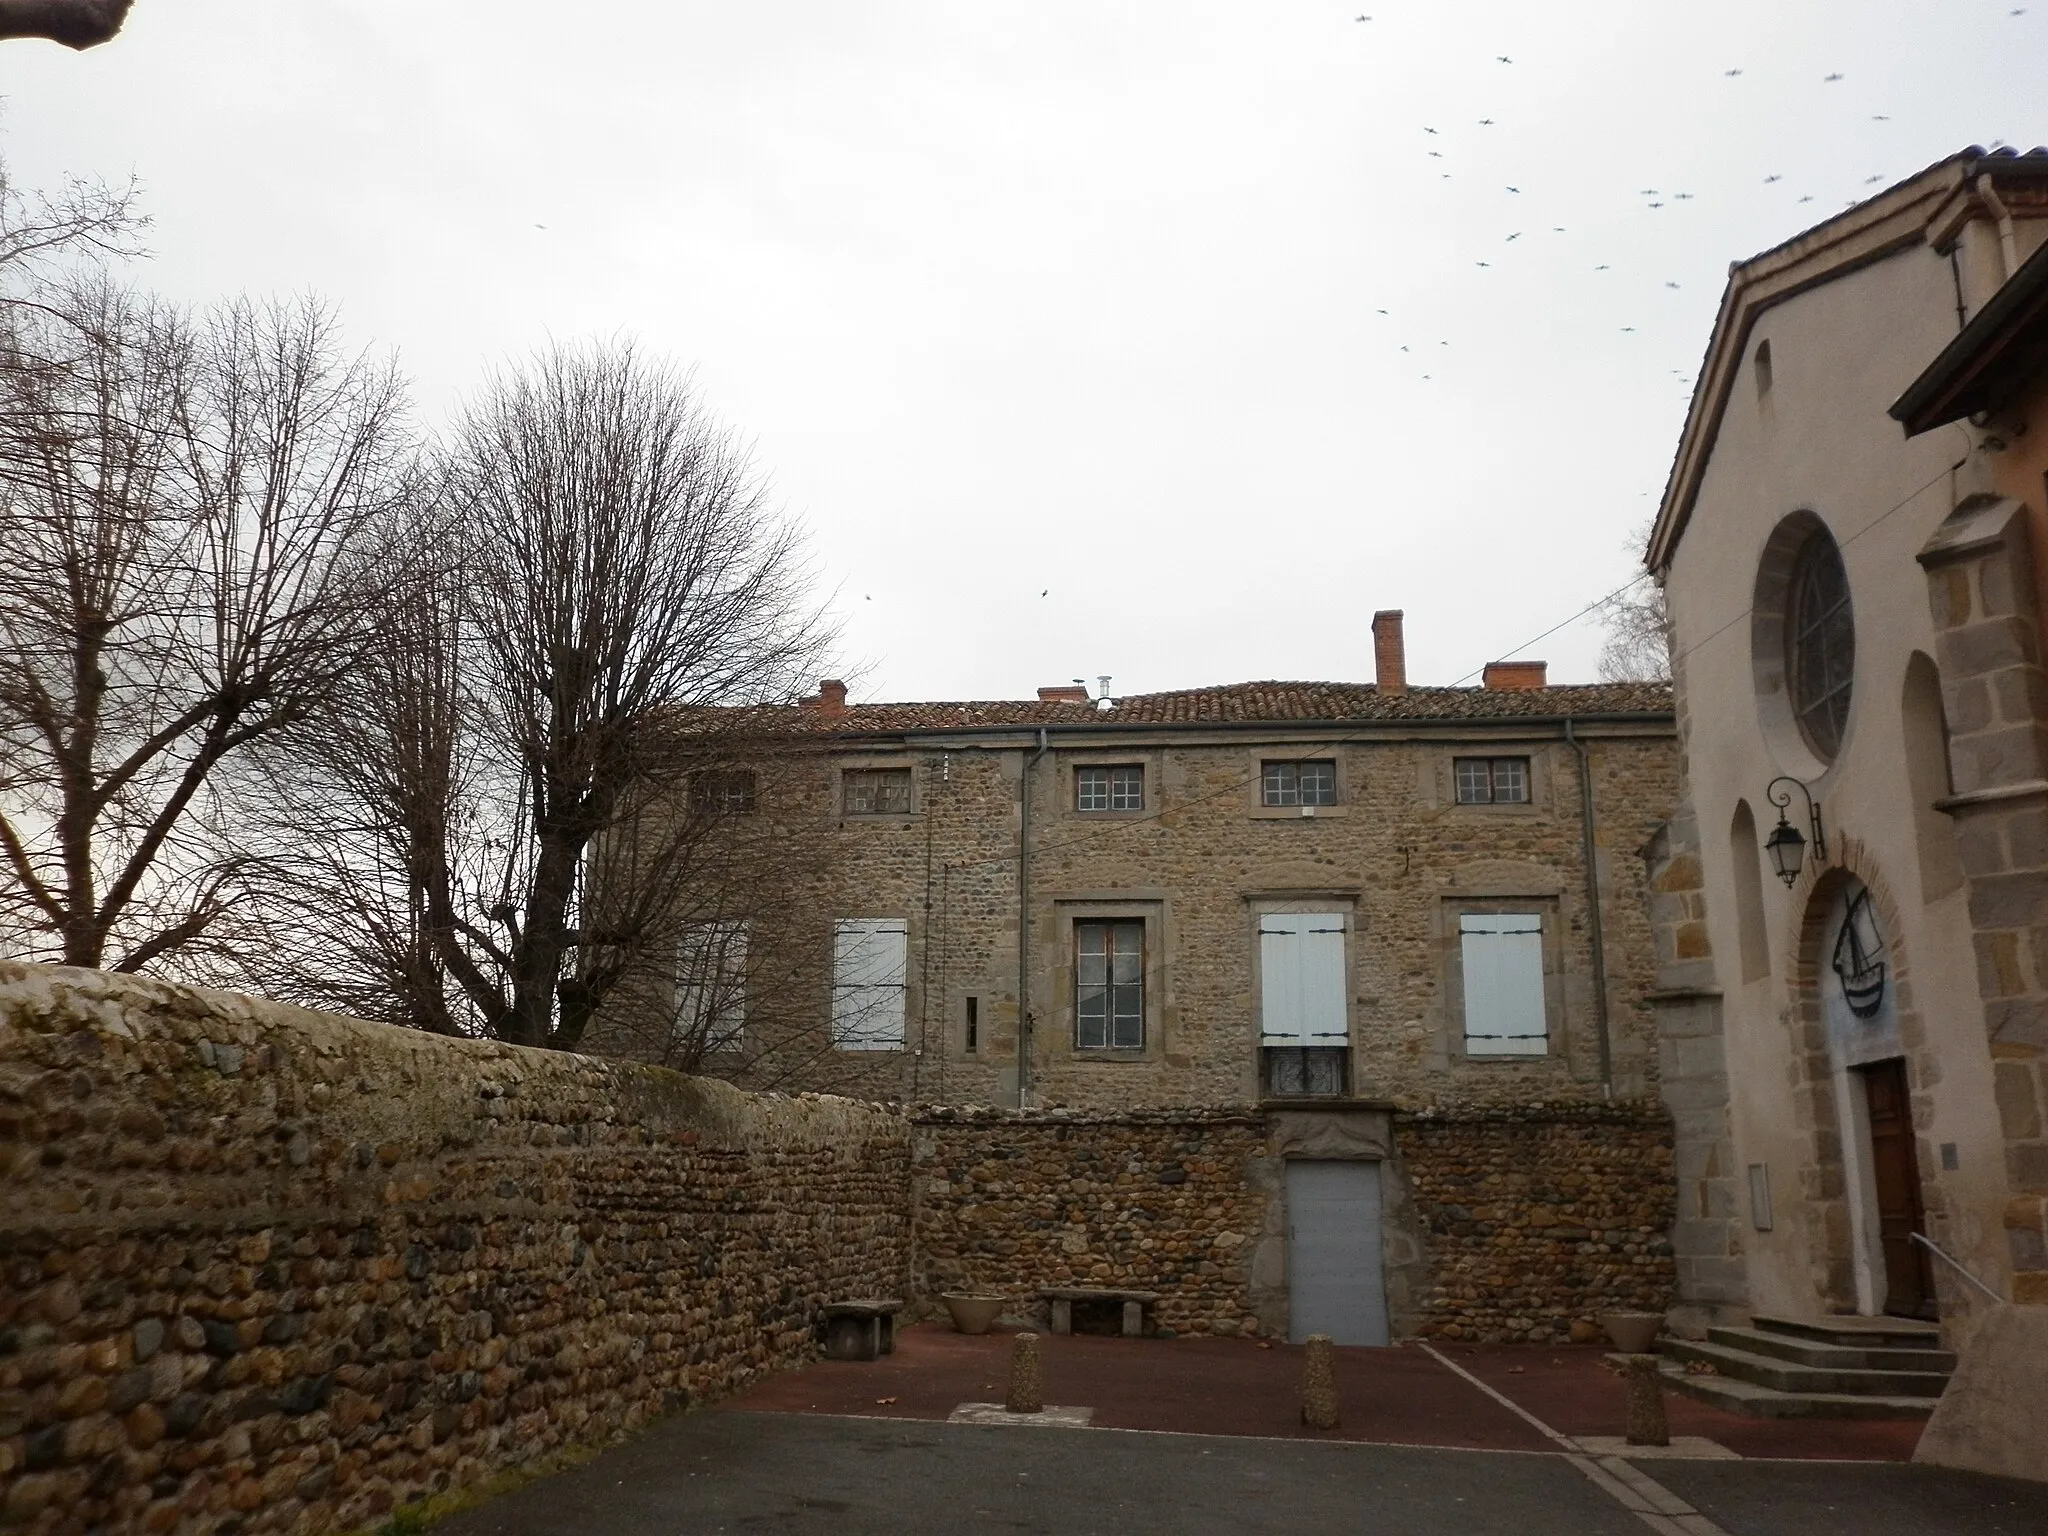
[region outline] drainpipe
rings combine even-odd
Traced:
[[[1573,720],[1564,721],[1564,738],[1577,757],[1581,807],[1582,854],[1585,870],[1600,1075],[1605,1095],[1612,1097],[1613,1079],[1608,984],[1604,949],[1604,926],[1596,852],[1594,798],[1588,749],[1575,734]]]
[[[2010,213],[1996,193],[1992,178],[1989,173],[1980,173],[1976,179],[1975,188],[1978,197],[1997,222],[2002,263],[2002,280],[2009,280],[2018,267],[2014,222]]]
[[[1018,931],[1017,1108],[1027,1108],[1030,1089],[1032,1036],[1030,1002],[1030,846],[1033,770],[1049,750],[1048,731],[1040,726],[1036,751],[1024,760],[1020,777],[1020,833],[1018,863]]]

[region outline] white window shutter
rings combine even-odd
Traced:
[[[895,1050],[903,1048],[907,975],[907,923],[901,919],[842,919],[836,925],[832,1037],[835,1047],[852,1050]]]
[[[1340,1046],[1348,1041],[1345,966],[1345,919],[1342,913],[1266,913],[1260,917],[1261,1029],[1263,1044],[1279,1046]]]
[[[678,952],[677,1021],[688,1037],[700,1041],[710,1049],[739,1049],[743,1044],[748,930],[743,922],[716,921],[693,925],[684,931]]]
[[[1460,917],[1466,1047],[1468,1054],[1540,1055],[1548,1052],[1544,990],[1541,919],[1539,914],[1466,914]]]

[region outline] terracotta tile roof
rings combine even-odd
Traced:
[[[1077,702],[1038,700],[853,704],[834,716],[812,707],[775,712],[776,723],[802,731],[836,734],[889,734],[949,729],[1092,725],[1111,726],[1197,725],[1232,722],[1361,722],[1418,720],[1504,720],[1530,716],[1641,715],[1651,719],[1672,715],[1672,694],[1668,683],[1618,683],[1515,689],[1420,687],[1384,694],[1372,684],[1282,681],[1258,681],[1117,698],[1110,709]]]

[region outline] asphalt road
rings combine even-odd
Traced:
[[[588,1463],[451,1518],[436,1529],[448,1536],[677,1536],[765,1531],[802,1536],[938,1536],[985,1531],[1053,1536],[1205,1536],[1209,1533],[1343,1533],[1355,1536],[1647,1536],[1649,1530],[1558,1455],[1087,1430],[988,1427],[806,1415],[721,1412],[673,1418]],[[1636,1464],[1734,1536],[2048,1536],[2048,1488],[1896,1464],[1642,1461]]]

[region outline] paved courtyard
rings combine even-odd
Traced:
[[[1319,1435],[1298,1426],[1299,1351],[1240,1340],[1044,1339],[1047,1402],[1090,1407],[1095,1428],[996,1427],[944,1422],[962,1402],[1000,1398],[1009,1339],[908,1329],[895,1356],[869,1364],[823,1363],[772,1378],[714,1410],[666,1420],[590,1462],[447,1520],[445,1536],[669,1536],[758,1531],[906,1536],[973,1531],[1119,1536],[1332,1532],[1464,1536],[1644,1536],[2048,1536],[2048,1488],[1906,1465],[1918,1424],[1762,1424],[1670,1398],[1674,1433],[1712,1441],[1728,1459],[1615,1458],[1589,1449],[1585,1437],[1620,1433],[1620,1392],[1593,1349],[1339,1350],[1343,1429]]]

